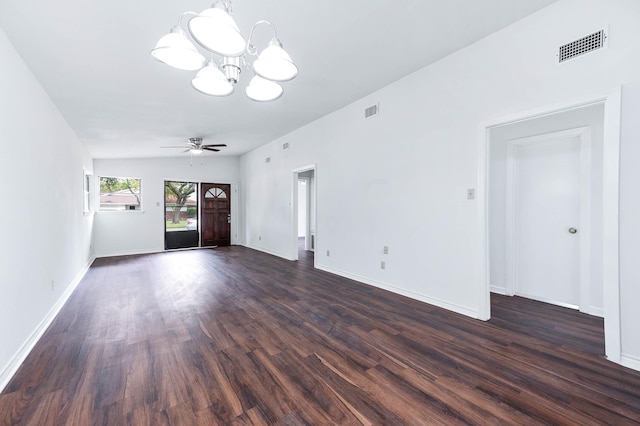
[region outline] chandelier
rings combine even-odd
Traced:
[[[210,8],[198,13],[187,11],[180,16],[178,23],[171,31],[160,39],[151,53],[152,57],[163,63],[182,70],[198,71],[191,83],[194,89],[205,94],[215,96],[228,96],[234,92],[234,86],[238,81],[242,68],[252,70],[254,75],[245,91],[246,95],[254,101],[265,102],[276,100],[283,94],[284,89],[279,83],[294,79],[298,73],[298,69],[287,52],[283,48],[273,24],[265,20],[258,21],[251,28],[248,40],[244,39],[231,15],[232,11],[231,0],[219,0]],[[258,54],[258,50],[252,43],[253,33],[258,25],[268,25],[272,30],[273,36],[265,49]],[[208,61],[199,51],[188,36],[212,56]],[[187,33],[183,29],[183,25],[186,20]],[[249,63],[254,56],[253,63]]]

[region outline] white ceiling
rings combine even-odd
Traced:
[[[281,40],[301,71],[297,79],[283,84],[285,91],[283,97],[273,103],[255,103],[245,97],[244,88],[250,78],[250,71],[245,70],[233,95],[223,98],[210,97],[194,91],[189,83],[195,72],[175,70],[152,59],[149,53],[159,38],[176,24],[181,13],[187,10],[199,12],[211,6],[211,0],[168,1],[128,0],[93,1],[89,0],[1,0],[0,5],[0,24],[37,78],[94,158],[121,158],[175,156],[178,150],[164,149],[160,146],[181,144],[189,137],[204,137],[204,143],[227,143],[222,152],[205,155],[239,155],[346,105],[506,26],[550,4],[556,0],[360,0],[336,1],[266,0],[235,0],[233,4],[235,18],[245,38],[252,24],[261,18],[274,22]],[[254,45],[264,48],[270,36],[267,27],[258,27]]]

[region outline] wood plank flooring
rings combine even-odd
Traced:
[[[61,312],[0,397],[0,425],[183,425],[250,424],[315,425],[556,424],[561,425],[640,424],[640,373],[616,365],[603,359],[602,320],[569,310],[518,298],[492,296],[493,320],[482,322],[313,269],[308,253],[295,263],[245,248],[233,247],[98,259]]]

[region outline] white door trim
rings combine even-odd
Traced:
[[[484,320],[490,319],[489,241],[489,194],[488,175],[490,155],[490,132],[491,128],[597,104],[604,103],[603,190],[603,279],[604,303],[605,355],[612,362],[621,363],[620,290],[619,283],[619,175],[620,127],[622,87],[618,86],[613,93],[604,93],[564,103],[544,107],[531,111],[516,113],[480,123],[478,128],[477,201],[477,222],[478,228],[476,268],[478,279],[478,318]]]
[[[314,170],[314,180],[317,186],[317,172],[316,165],[312,164],[304,167],[297,168],[292,171],[291,203],[291,223],[292,237],[293,235],[290,251],[291,251],[290,260],[299,260],[298,253],[298,188],[299,174],[304,172]],[[317,237],[318,233],[317,228],[317,214],[316,217],[316,229],[315,233],[316,243],[317,245]],[[314,193],[314,197],[317,195],[317,189]],[[314,258],[314,268],[315,266],[315,256]],[[317,203],[313,203],[315,204],[317,210]],[[308,193],[308,200],[310,196]]]
[[[571,308],[578,309],[583,312],[589,312],[591,279],[590,280],[591,226],[590,222],[591,192],[591,137],[590,126],[571,129],[523,138],[514,139],[507,142],[507,154],[506,167],[507,171],[506,192],[506,251],[505,255],[507,268],[506,293],[512,296],[518,293],[519,286],[518,253],[519,246],[516,242],[516,237],[517,165],[516,149],[520,146],[554,141],[572,137],[580,137],[580,216],[578,225],[579,251],[579,306],[572,305],[552,300],[540,300],[550,303]]]

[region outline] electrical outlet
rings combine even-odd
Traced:
[[[467,190],[467,199],[470,200],[475,199],[475,190],[474,188],[470,188],[468,189]]]
[[[386,270],[386,265],[385,261],[381,261],[380,266],[380,268],[384,270],[385,268]]]
[[[326,256],[329,257],[330,255],[330,250],[327,250],[326,252]]]
[[[389,247],[385,246],[383,248],[383,254],[388,254],[389,249],[387,248]]]

